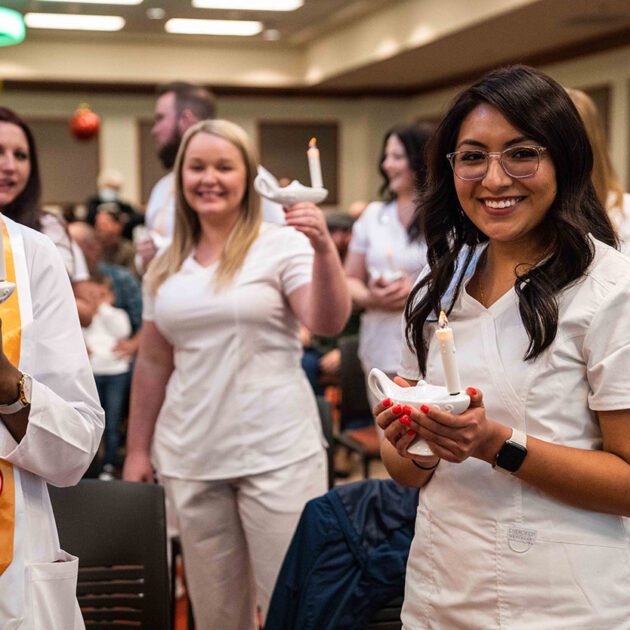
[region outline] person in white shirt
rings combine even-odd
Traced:
[[[0,305],[0,628],[45,628],[49,630],[81,630],[84,626],[76,599],[78,560],[61,550],[46,484],[62,486],[77,483],[89,465],[99,445],[104,422],[80,327],[68,273],[57,248],[46,236],[7,217],[4,210],[33,209],[32,220],[38,217],[39,178],[35,148],[30,130],[16,115],[0,107],[0,237],[2,241],[1,278],[17,285],[13,294]]]
[[[494,70],[457,96],[430,143],[428,185],[423,201],[430,262],[411,295],[405,311],[407,339],[398,383],[412,385],[422,378],[435,385],[444,385],[439,344],[434,340],[439,310],[446,311],[457,349],[457,364],[472,403],[459,417],[424,405],[402,409],[387,399],[376,406],[377,421],[385,431],[381,454],[391,475],[402,484],[421,487],[415,534],[408,561],[402,620],[406,630],[437,628],[529,629],[534,628],[629,628],[630,545],[626,528],[630,511],[630,329],[627,324],[630,301],[630,260],[615,249],[616,235],[591,183],[592,153],[584,127],[565,90],[548,76],[524,65]],[[417,434],[429,443],[433,456],[413,456],[406,449]]]
[[[214,96],[207,89],[184,82],[172,82],[159,87],[155,108],[154,119],[151,134],[158,150],[158,156],[163,165],[169,172],[156,183],[150,195],[145,214],[146,235],[136,244],[139,264],[145,270],[158,251],[166,248],[172,238],[175,210],[175,185],[172,169],[183,136],[187,129],[199,121],[215,117],[215,105]]]
[[[129,398],[132,356],[122,353],[118,349],[121,343],[130,338],[132,333],[132,325],[128,312],[124,309],[115,306],[116,297],[112,289],[111,280],[106,276],[96,276],[92,281],[97,291],[98,308],[89,326],[82,329],[100,400],[105,412],[105,420],[104,451],[100,478],[104,480],[114,479],[119,441],[120,427],[124,420]]]
[[[351,305],[340,260],[320,209],[307,202],[286,209],[286,226],[262,223],[260,201],[253,187],[257,166],[250,140],[240,127],[224,120],[197,123],[184,136],[176,162],[176,216],[173,243],[151,266],[145,279],[144,325],[133,381],[124,479],[150,482],[153,478],[153,461],[176,513],[185,559],[185,573],[197,626],[205,629],[240,630],[255,629],[255,607],[258,603],[264,616],[282,560],[305,502],[327,490],[324,443],[315,399],[301,366],[300,323],[320,335],[339,334],[349,316]]]
[[[620,241],[621,251],[625,253],[630,253],[630,194],[625,192],[613,165],[609,154],[607,140],[602,120],[595,103],[585,92],[575,89],[567,89],[568,94],[579,112],[586,129],[593,152],[593,166],[592,177],[595,190],[601,203],[608,213],[610,219],[617,232]]]
[[[370,203],[353,226],[352,237],[344,264],[353,301],[356,308],[363,310],[359,332],[359,355],[366,378],[372,367],[378,367],[390,375],[395,374],[399,363],[401,343],[400,334],[400,317],[414,279],[426,263],[426,245],[419,221],[414,221],[416,210],[416,182],[423,182],[426,171],[423,154],[425,144],[430,134],[428,128],[416,125],[398,125],[385,134],[379,166],[384,181],[381,192],[387,196],[387,201]]]

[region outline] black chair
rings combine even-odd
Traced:
[[[367,395],[364,373],[358,355],[358,337],[352,336],[340,339],[339,346],[341,355],[340,378],[341,399],[340,406],[340,431],[335,437],[335,442],[358,454],[361,459],[364,479],[369,477],[369,465],[371,461],[380,459],[380,442]]]
[[[332,415],[332,405],[330,401],[321,396],[316,396],[320,419],[324,436],[328,444],[327,450],[328,476],[328,489],[330,490],[334,485],[334,441]]]
[[[375,612],[371,617],[365,629],[366,630],[402,630],[401,613],[403,598],[401,595],[392,600],[385,606]]]
[[[153,630],[171,628],[169,589],[166,549],[166,526],[163,489],[160,485],[114,481],[104,481],[88,479],[81,481],[76,487],[62,488],[48,486],[62,548],[79,558],[79,571],[77,595],[86,626],[113,630],[122,626]]]

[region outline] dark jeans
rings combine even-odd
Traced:
[[[320,374],[319,361],[322,355],[319,351],[313,348],[305,348],[303,354],[301,362],[304,371],[315,394],[316,395],[324,395],[324,387],[319,382]]]
[[[130,391],[131,371],[122,374],[108,375],[94,375],[101,404],[105,412],[104,451],[103,465],[108,464],[115,465],[120,438],[119,429],[127,411]]]

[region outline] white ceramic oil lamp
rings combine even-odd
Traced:
[[[402,387],[393,382],[379,369],[373,367],[368,378],[368,384],[372,392],[378,399],[389,398],[397,404],[413,406],[417,408],[423,405],[438,407],[442,410],[458,415],[464,412],[470,406],[470,398],[467,393],[461,391],[460,381],[455,358],[455,350],[453,332],[448,323],[445,313],[441,311],[435,336],[439,344],[446,384],[446,387],[431,385],[422,380],[412,387]],[[425,440],[418,438],[412,442],[408,448],[408,452],[416,455],[429,456],[433,454]]]
[[[282,187],[274,176],[262,166],[258,166],[258,173],[254,181],[254,188],[261,196],[285,207],[301,202],[320,203],[326,199],[328,192],[323,186],[321,170],[320,153],[316,143],[316,138],[311,138],[307,152],[307,156],[311,183],[311,187],[305,186],[296,180],[291,181],[287,186]]]

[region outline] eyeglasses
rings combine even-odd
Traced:
[[[446,155],[456,176],[463,181],[478,181],[484,179],[488,171],[490,158],[497,157],[502,168],[508,176],[517,179],[524,179],[532,176],[538,171],[541,155],[548,149],[540,146],[514,146],[499,152],[488,152],[481,150],[468,150],[452,152]]]

